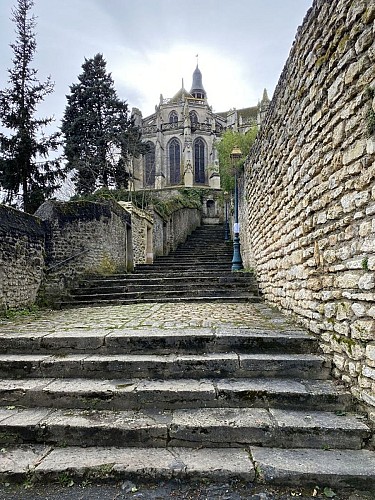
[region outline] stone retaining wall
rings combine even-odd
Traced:
[[[44,230],[40,220],[30,215],[8,207],[0,205],[0,303],[0,311],[15,308],[23,308],[34,304],[43,276],[44,258]]]
[[[130,227],[130,215],[116,203],[108,202],[104,203],[84,202],[68,202],[48,201],[41,206],[35,214],[44,221],[46,229],[46,276],[44,284],[44,292],[49,300],[63,295],[80,276],[87,274],[110,274],[114,272],[124,272],[127,268],[127,234]]]
[[[290,314],[320,337],[323,350],[333,358],[334,374],[350,386],[354,395],[366,404],[375,419],[375,149],[374,124],[375,56],[375,0],[315,0],[300,29],[277,87],[265,122],[245,164],[244,195],[242,206],[242,249],[246,267],[255,265],[260,287],[267,301]]]

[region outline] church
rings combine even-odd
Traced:
[[[142,157],[133,160],[133,189],[137,191],[147,189],[161,190],[166,188],[179,187],[203,187],[220,190],[219,162],[216,146],[221,136],[225,130],[230,129],[244,133],[254,126],[260,124],[261,118],[269,104],[269,100],[266,91],[261,102],[257,106],[218,113],[213,112],[212,107],[208,104],[206,92],[203,85],[202,74],[197,64],[192,77],[192,85],[190,91],[185,90],[183,81],[181,89],[172,98],[165,98],[161,94],[159,103],[155,108],[155,113],[147,117],[143,118],[140,110],[133,108],[132,115],[136,125],[142,132],[142,138],[149,148],[148,153]]]

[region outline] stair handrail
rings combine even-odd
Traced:
[[[46,267],[45,272],[48,273],[55,269],[55,268],[59,267],[64,264],[80,256],[89,252],[88,248],[84,250],[79,252],[67,258],[52,265],[48,267]]]

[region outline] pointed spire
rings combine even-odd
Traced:
[[[264,90],[262,99],[261,104],[269,104],[270,102],[266,88]]]
[[[190,92],[195,98],[204,99],[206,98],[206,93],[203,86],[202,79],[202,74],[198,66],[198,54],[197,57],[197,65],[195,70],[193,74],[193,79],[192,86]]]

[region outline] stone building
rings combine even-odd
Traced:
[[[143,118],[140,110],[133,108],[132,114],[136,125],[141,128],[144,140],[149,146],[149,151],[145,156],[134,160],[132,176],[134,190],[151,189],[157,190],[179,186],[192,187],[206,187],[216,190],[220,189],[219,165],[216,145],[224,131],[229,128],[245,133],[253,126],[259,123],[269,103],[266,91],[261,102],[257,106],[218,113],[213,112],[212,107],[208,104],[207,95],[202,82],[202,74],[197,64],[192,80],[192,85],[190,91],[186,90],[183,82],[179,91],[171,98],[165,98],[161,94],[159,103],[155,108],[155,113],[147,117]]]

